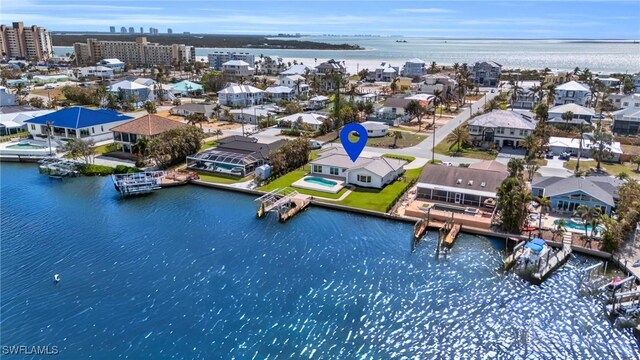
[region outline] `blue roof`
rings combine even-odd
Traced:
[[[541,252],[546,242],[545,240],[539,238],[535,238],[526,244],[526,247],[531,249],[537,252]]]
[[[203,90],[203,86],[200,84],[192,82],[187,80],[182,81],[175,84],[171,85],[171,88],[178,91],[198,91]]]
[[[82,107],[73,107],[63,109],[44,115],[33,118],[25,121],[25,123],[46,125],[49,120],[55,127],[59,127],[75,129],[79,129],[104,124],[132,119],[132,117],[128,116],[112,110],[104,109],[99,109],[95,110]]]

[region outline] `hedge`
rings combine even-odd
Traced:
[[[117,165],[115,168],[107,166],[92,164],[80,164],[77,169],[84,175],[89,176],[102,176],[114,174],[134,173],[140,171],[135,168],[122,165]]]

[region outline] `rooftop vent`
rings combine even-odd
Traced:
[[[485,187],[486,186],[486,182],[482,181],[484,182],[481,182],[480,187]]]
[[[472,186],[474,181],[473,180],[469,180],[468,182],[468,186]]]
[[[462,179],[457,179],[457,182],[455,183],[460,184],[462,183]]]

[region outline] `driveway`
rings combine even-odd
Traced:
[[[560,160],[558,156],[556,156],[552,159],[547,159],[547,165],[540,168],[538,171],[542,176],[548,176],[569,177],[574,175],[573,172],[568,170],[563,167],[565,160]]]

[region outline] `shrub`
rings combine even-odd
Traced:
[[[92,164],[82,164],[78,166],[78,170],[84,175],[89,176],[101,176],[110,175],[114,173],[114,168],[107,166]]]
[[[297,129],[282,129],[281,132],[282,135],[293,136],[299,136],[301,135],[301,131]]]
[[[117,165],[114,170],[113,173],[115,174],[119,174],[134,173],[139,171],[139,170],[133,167],[131,167],[123,165]]]

